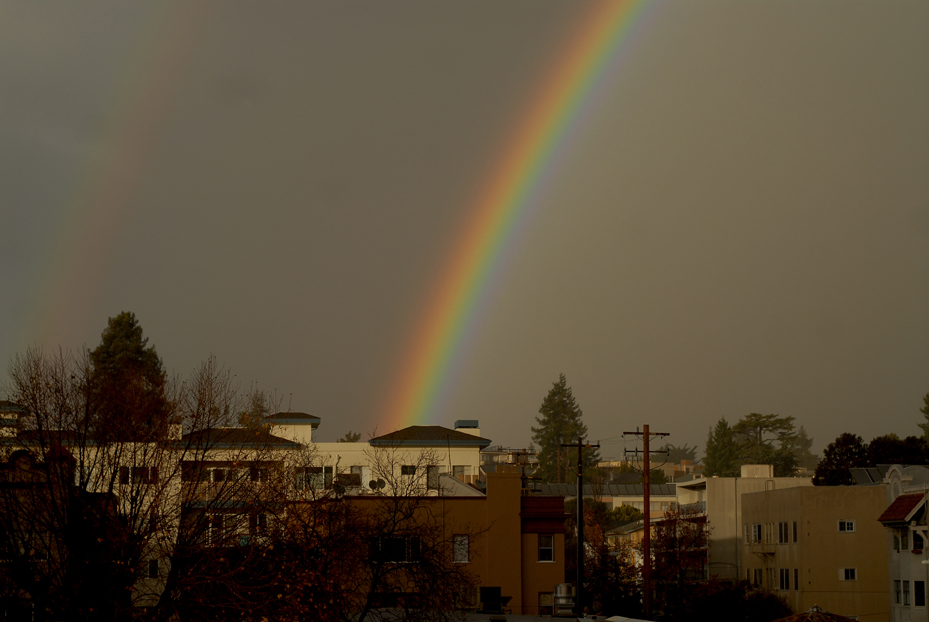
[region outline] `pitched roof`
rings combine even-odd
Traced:
[[[371,445],[437,446],[438,445],[473,446],[486,447],[492,442],[488,439],[438,426],[411,426],[394,432],[376,437],[369,441]]]
[[[914,510],[921,504],[925,497],[925,493],[906,494],[898,496],[877,520],[883,523],[894,522],[904,522],[909,519]]]
[[[246,428],[209,428],[188,433],[184,435],[180,443],[184,444],[191,443],[211,448],[218,448],[239,447],[251,445],[266,446],[275,446],[283,448],[298,448],[301,444],[272,435],[264,430],[258,430]]]

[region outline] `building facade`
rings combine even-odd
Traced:
[[[873,519],[886,507],[884,486],[829,486],[782,488],[742,495],[742,554],[743,578],[784,598],[795,612],[807,611],[815,604],[829,612],[855,618],[863,622],[887,622],[889,618],[888,595],[888,559],[883,528]]]

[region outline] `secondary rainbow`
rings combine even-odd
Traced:
[[[442,270],[400,366],[400,372],[380,420],[391,431],[405,426],[427,423],[434,416],[462,361],[470,336],[476,328],[498,273],[498,268],[518,232],[520,224],[530,216],[540,191],[567,152],[571,137],[582,123],[585,111],[596,99],[597,90],[623,53],[634,27],[640,20],[648,3],[643,0],[606,1],[595,3],[582,19],[546,80],[530,100],[531,105],[518,129],[508,140],[492,176],[482,186],[470,210],[472,215]]]

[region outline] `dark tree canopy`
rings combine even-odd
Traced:
[[[851,468],[865,467],[869,465],[867,447],[860,437],[849,433],[844,433],[825,448],[822,458],[816,468],[813,484],[818,486],[827,485],[851,485],[855,482],[850,473]]]
[[[343,437],[337,440],[337,442],[341,442],[352,443],[359,442],[361,438],[361,433],[357,432],[348,431]]]
[[[539,409],[540,416],[535,418],[539,427],[532,427],[533,441],[539,448],[539,469],[536,474],[544,482],[564,483],[570,479],[567,474],[573,472],[577,461],[577,450],[560,446],[564,443],[576,442],[578,438],[587,437],[587,428],[582,419],[582,412],[566,382],[566,376],[562,373],[548,393]],[[599,461],[599,454],[594,448],[588,448],[583,452],[585,468],[594,468]]]
[[[723,416],[717,423],[714,429],[710,430],[706,445],[706,451],[704,459],[704,473],[708,476],[735,477],[740,475],[739,448],[734,431],[727,421]]]
[[[911,436],[904,439],[900,439],[894,435],[885,435],[873,439],[867,446],[868,466],[875,466],[882,464],[924,465],[929,463],[929,444],[921,437]]]
[[[133,312],[123,312],[108,320],[107,328],[102,332],[100,344],[88,354],[94,370],[90,379],[91,414],[102,437],[123,440],[139,440],[164,435],[170,408],[166,391],[166,375],[162,363],[153,346],[149,346],[138,321]]]

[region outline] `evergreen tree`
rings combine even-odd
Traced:
[[[808,436],[805,430],[804,426],[800,426],[795,440],[793,444],[793,452],[798,466],[807,470],[814,470],[818,461],[818,456],[810,451],[813,444],[813,438]]]
[[[849,469],[868,466],[868,458],[867,447],[859,436],[848,433],[844,433],[825,448],[823,456],[816,468],[813,484],[817,486],[826,485],[850,485],[855,483]]]
[[[102,332],[100,345],[89,353],[93,369],[89,385],[89,412],[99,437],[110,440],[144,440],[161,437],[165,435],[170,406],[166,390],[166,375],[161,360],[153,346],[149,346],[138,321],[133,312],[123,312],[116,316],[109,318],[107,328]]]
[[[740,475],[740,466],[739,457],[740,449],[733,430],[726,419],[722,416],[714,428],[710,430],[706,445],[706,453],[704,459],[704,472],[706,476],[736,477]]]
[[[539,410],[541,416],[536,418],[539,427],[532,427],[533,441],[539,448],[539,468],[536,474],[543,482],[564,483],[572,479],[566,475],[574,472],[577,461],[577,449],[561,447],[563,443],[576,442],[579,437],[584,438],[587,434],[587,427],[582,421],[582,412],[566,382],[565,374],[560,374],[559,379],[545,397]],[[585,470],[596,466],[599,461],[598,451],[587,447],[583,453]]]
[[[793,424],[794,416],[783,417],[774,414],[764,415],[753,413],[742,418],[733,428],[733,432],[740,440],[740,464],[769,464],[774,466],[774,474],[778,477],[786,477],[794,475],[797,464],[794,450],[798,437]]]
[[[923,438],[929,443],[929,393],[928,391],[924,397],[923,396],[924,406],[919,410],[923,415],[927,421],[924,423],[918,425],[923,431]]]

